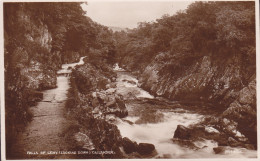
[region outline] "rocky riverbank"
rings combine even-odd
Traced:
[[[220,115],[212,118],[208,121],[205,121],[199,124],[205,124],[205,126],[213,126],[221,132],[212,140],[218,140],[220,146],[224,146],[223,142],[225,142],[225,146],[238,146],[250,149],[257,149],[256,103],[256,93],[255,74],[248,74],[248,76],[242,75],[242,69],[234,64],[232,65],[224,64],[230,62],[227,60],[222,62],[221,68],[212,57],[204,56],[195,63],[186,69],[184,73],[178,77],[170,74],[170,71],[165,71],[164,65],[157,62],[153,62],[152,65],[147,66],[142,74],[140,74],[141,86],[156,95],[166,97],[173,100],[188,102],[192,104],[200,102],[210,103],[215,110],[219,111]],[[206,127],[200,127],[202,135],[197,135],[196,132],[190,134],[194,137],[201,137],[207,138],[208,135],[206,131],[201,129]],[[193,125],[194,131],[201,125]],[[239,64],[244,64],[236,58],[229,58],[237,60]],[[165,74],[161,76],[160,71]],[[244,79],[244,83],[240,81]]]
[[[114,123],[117,118],[123,118],[127,116],[128,112],[122,95],[116,93],[116,86],[115,81],[117,76],[112,67],[101,64],[100,65],[88,63],[87,57],[85,60],[85,64],[73,70],[71,77],[71,88],[69,91],[69,96],[66,104],[67,110],[67,114],[71,119],[75,121],[71,135],[76,144],[74,149],[91,151],[91,154],[79,155],[78,158],[129,158],[133,155],[140,158],[150,154],[155,150],[154,145],[146,143],[137,144],[137,143],[121,136],[120,132]],[[99,154],[93,154],[101,152],[101,151],[109,153]],[[135,152],[135,154],[131,153]]]
[[[257,136],[256,113],[256,93],[255,74],[242,75],[241,69],[238,64],[244,64],[237,58],[229,58],[232,59],[236,59],[238,62],[237,67],[235,64],[231,65],[225,64],[232,60],[223,61],[221,67],[215,62],[220,61],[208,56],[204,56],[189,66],[184,69],[182,74],[175,73],[171,73],[172,71],[167,69],[163,63],[156,60],[142,70],[134,71],[134,72],[139,78],[140,86],[154,95],[158,97],[164,97],[179,102],[188,106],[199,106],[208,104],[209,108],[204,110],[211,111],[215,111],[215,115],[205,118],[200,122],[189,126],[191,127],[179,126],[178,127],[173,135],[173,142],[185,147],[189,147],[192,149],[199,149],[203,147],[196,147],[194,142],[205,139],[208,140],[213,140],[217,142],[219,147],[214,149],[215,153],[220,154],[218,153],[224,154],[234,147],[251,150],[257,150]],[[242,78],[247,83],[245,84],[241,83]]]
[[[142,23],[138,28],[127,33],[118,33],[116,38],[118,39],[117,46],[119,66],[135,74],[142,88],[156,97],[161,97],[191,105],[204,105],[208,104],[213,111],[217,111],[218,115],[213,117],[211,121],[199,123],[210,127],[212,126],[225,136],[225,141],[232,140],[236,144],[230,143],[229,146],[241,145],[241,143],[249,149],[257,149],[256,91],[256,61],[255,38],[254,3],[246,2],[238,2],[231,4],[219,2],[214,3],[202,2],[197,2],[192,4],[184,11],[171,16],[166,16],[159,19],[152,23]],[[245,139],[238,138],[234,135],[245,137]],[[240,16],[234,17],[235,13]],[[231,36],[234,32],[239,33]],[[249,146],[244,144],[252,144]]]

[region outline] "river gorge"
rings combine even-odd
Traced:
[[[256,151],[243,148],[231,148],[220,154],[215,154],[213,148],[218,147],[218,143],[213,140],[203,139],[187,145],[180,142],[175,142],[173,137],[178,125],[188,126],[194,124],[200,123],[206,117],[210,117],[218,114],[214,111],[210,112],[209,110],[203,111],[203,108],[190,105],[182,105],[178,102],[169,100],[161,97],[156,98],[141,88],[137,78],[127,72],[116,64],[113,70],[117,74],[114,88],[107,88],[103,93],[113,93],[121,96],[125,104],[128,115],[125,117],[117,117],[113,114],[106,115],[107,123],[116,125],[119,130],[122,137],[126,137],[135,142],[140,143],[147,143],[155,145],[155,151],[148,155],[141,157],[156,158],[192,158],[196,157],[205,158],[216,158],[220,157],[224,158],[235,157],[256,157]],[[30,108],[33,114],[33,119],[26,127],[19,137],[19,142],[14,145],[16,150],[15,156],[19,158],[29,154],[31,158],[54,158],[56,159],[65,157],[64,153],[72,148],[68,143],[65,137],[70,129],[71,120],[67,116],[65,106],[68,96],[68,90],[71,88],[70,83],[71,71],[77,66],[83,65],[85,57],[81,57],[79,63],[66,64],[62,65],[62,69],[57,72],[57,88],[43,91],[43,99],[34,106]],[[65,151],[61,153],[55,155],[50,153],[44,155],[38,154],[47,149],[54,152]],[[219,133],[219,131],[212,127],[205,127],[211,133]],[[69,153],[71,158],[76,157]],[[73,133],[76,137],[77,143],[77,134]]]
[[[212,148],[218,147],[218,143],[212,140],[203,140],[194,142],[199,149],[193,150],[189,147],[184,147],[173,142],[172,139],[175,131],[178,125],[182,125],[187,126],[198,123],[203,120],[206,116],[211,116],[210,111],[205,109],[206,112],[201,111],[202,106],[191,109],[181,105],[173,101],[158,99],[148,93],[139,87],[138,81],[134,76],[115,65],[115,70],[117,73],[117,84],[116,91],[124,96],[128,112],[128,116],[122,120],[118,119],[116,123],[123,137],[127,137],[132,140],[136,141],[137,143],[144,142],[155,144],[155,148],[158,154],[153,157],[158,158],[194,158],[198,157],[203,158],[216,158],[223,157],[221,158],[238,157],[256,157],[256,151],[239,148],[233,148],[222,154],[216,155]],[[214,128],[207,127],[208,130],[214,132]]]
[[[257,158],[259,137],[257,138],[257,123],[256,34],[255,12],[256,2],[252,1],[223,2],[214,1],[180,2],[185,9],[169,14],[162,6],[176,8],[175,2],[147,2],[130,2],[143,8],[143,12],[128,15],[138,20],[133,28],[122,28],[103,24],[92,19],[90,12],[93,3],[73,2],[27,2],[4,3],[4,100],[4,111],[1,116],[4,120],[0,126],[5,127],[5,133],[1,143],[5,143],[1,158],[6,159],[158,159],[249,158]],[[129,9],[128,2],[121,3],[127,7],[108,19],[109,15],[99,11],[104,19],[114,22],[120,14]],[[100,3],[96,6],[108,5],[109,13],[115,12],[118,1],[106,3]],[[142,23],[139,19],[145,12],[147,16],[156,15],[153,20],[144,19]],[[154,10],[148,11],[150,5],[164,12],[163,17]],[[125,17],[117,21],[130,20]]]

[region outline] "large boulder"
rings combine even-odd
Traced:
[[[176,130],[175,131],[173,138],[177,138],[187,140],[193,140],[195,141],[200,139],[201,138],[207,139],[209,140],[222,141],[224,138],[225,142],[227,140],[227,136],[222,133],[218,130],[211,126],[208,126],[197,124],[190,127],[188,128],[182,125],[178,125]]]
[[[122,143],[125,153],[130,154],[128,153],[136,152],[138,149],[138,144],[137,143],[130,140],[129,138],[125,137],[124,137],[122,141]]]
[[[138,147],[137,152],[142,155],[148,155],[152,153],[155,149],[155,146],[153,144],[145,143],[139,143]]]
[[[188,128],[182,125],[178,125],[176,130],[175,131],[173,138],[177,138],[181,139],[188,140],[191,138],[191,129]]]

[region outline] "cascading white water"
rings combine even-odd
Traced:
[[[153,96],[146,91],[145,91],[138,87],[138,80],[135,78],[127,74],[119,74],[117,80],[117,93],[119,93],[125,95],[129,93],[135,94],[134,95],[138,98],[154,98],[154,96]]]
[[[188,152],[176,144],[173,144],[172,140],[174,132],[176,129],[177,125],[181,124],[187,126],[193,123],[198,121],[203,117],[197,114],[187,113],[183,113],[181,114],[176,111],[170,111],[168,112],[161,112],[164,116],[163,122],[155,123],[141,124],[137,124],[131,125],[123,121],[118,122],[117,126],[120,130],[122,136],[127,137],[132,140],[136,141],[138,143],[144,142],[146,143],[150,143],[154,144],[158,153],[158,156],[164,157],[167,156],[174,157],[185,154]],[[131,116],[126,118],[126,119],[134,122],[139,118],[137,117],[131,118]]]
[[[118,63],[117,62],[114,66],[114,70],[117,71],[126,71],[124,69],[119,67]]]
[[[68,68],[73,68],[78,65],[83,65],[84,63],[83,59],[87,56],[83,56],[85,57],[81,57],[79,61],[79,62],[68,64],[62,64],[62,69],[57,72],[57,74],[66,74],[71,73],[71,70]]]
[[[182,147],[174,143],[173,143],[172,139],[175,131],[178,125],[182,125],[187,126],[194,123],[199,122],[204,116],[199,114],[193,113],[189,111],[183,111],[183,109],[162,109],[158,111],[160,111],[163,115],[163,120],[157,123],[129,124],[128,122],[118,119],[116,124],[118,127],[123,137],[127,137],[133,141],[135,141],[138,143],[149,143],[154,144],[158,155],[155,156],[155,158],[220,158],[229,158],[252,157],[256,157],[256,151],[244,149],[245,148],[234,148],[224,154],[214,154],[213,148],[218,146],[216,142],[209,140],[199,141],[194,143],[196,146],[202,148],[198,150],[193,150],[188,148]],[[117,69],[121,67],[116,66],[116,71],[118,72],[117,85],[116,92],[123,95],[127,99],[129,92],[137,98],[155,98],[151,94],[138,87],[138,80],[126,72],[121,72]],[[139,116],[131,116],[131,114],[127,117],[123,119],[128,120],[134,123],[141,117]],[[132,106],[127,105],[128,110],[131,111]]]

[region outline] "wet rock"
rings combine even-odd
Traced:
[[[138,120],[134,122],[137,124],[155,123],[158,123],[163,121],[164,117],[163,113],[160,112],[156,110],[143,110],[141,113],[141,114]]]
[[[106,106],[110,108],[111,107],[116,107],[116,100],[114,96],[108,96],[108,98],[106,102]]]
[[[125,80],[125,79],[121,81],[126,82],[130,84],[136,85],[136,82],[132,80]]]
[[[226,146],[218,146],[220,147],[213,148],[213,149],[216,155],[217,154],[223,154],[225,152],[226,148]]]
[[[92,111],[92,114],[97,114],[101,113],[101,111],[99,107],[95,107]]]
[[[89,136],[83,133],[79,132],[74,135],[75,139],[76,140],[78,145],[82,147],[84,149],[89,150],[93,150],[95,149],[94,145],[92,141],[89,137]]]
[[[227,109],[223,112],[222,117],[224,117],[231,120],[233,120],[238,123],[237,124],[236,130],[240,131],[241,132],[248,138],[251,143],[256,145],[257,139],[257,131],[255,130],[256,124],[256,83],[255,76],[256,75],[252,76],[252,81],[249,82],[248,86],[245,87],[238,92],[238,98],[231,103]],[[243,142],[247,142],[248,141],[244,138],[240,138],[239,140]]]
[[[227,146],[221,146],[217,147],[213,148],[213,149],[216,155],[217,154],[231,154],[238,153],[242,153],[246,152],[246,149],[244,148],[235,148]]]
[[[177,138],[183,140],[200,141],[204,139],[209,140],[213,140],[217,142],[219,146],[227,146],[228,144],[228,136],[224,133],[214,128],[209,126],[195,125],[192,127],[188,128],[184,126],[180,125],[178,125],[176,131],[175,129],[174,137],[172,138],[176,139]]]
[[[252,150],[256,150],[255,146],[252,144],[246,144],[243,146],[247,149]]]
[[[99,91],[101,92],[96,92],[96,96],[100,104],[104,104],[109,98],[108,97],[104,91]]]
[[[183,139],[187,140],[191,138],[191,133],[190,129],[182,125],[178,125],[176,130],[175,131],[173,138],[176,138]]]
[[[236,137],[239,141],[244,143],[248,142],[248,138],[247,138],[243,135],[240,137]]]
[[[97,98],[93,98],[95,99],[92,99],[92,106],[95,107],[99,106],[99,102]]]
[[[228,140],[225,138],[221,138],[217,140],[218,144],[218,146],[228,146]]]
[[[136,152],[138,149],[138,144],[137,143],[130,140],[129,138],[125,137],[124,137],[122,141],[122,143],[124,150],[127,154],[134,152]]]
[[[122,119],[123,121],[129,123],[127,124],[133,125],[134,123],[132,121],[128,120]]]
[[[153,144],[145,143],[139,143],[138,147],[137,152],[142,155],[148,155],[152,153],[155,149],[155,146]]]
[[[240,145],[242,144],[238,142],[238,141],[231,137],[229,137],[228,140],[228,145],[232,147],[242,146]]]
[[[136,73],[140,72],[139,78],[143,88],[152,93],[174,100],[199,100],[210,102],[221,111],[225,111],[221,117],[225,117],[238,123],[235,129],[245,135],[251,143],[257,144],[256,118],[256,85],[255,64],[253,63],[251,69],[241,68],[238,66],[244,61],[242,57],[235,55],[229,56],[223,61],[222,57],[217,57],[210,55],[198,57],[194,59],[190,57],[187,62],[187,57],[180,54],[176,60],[172,60],[171,64],[171,68],[166,68],[169,66],[161,63],[160,59],[157,60],[160,56],[168,58],[168,54],[160,54],[154,60],[147,64],[143,64],[141,68],[135,69],[136,64],[132,63],[135,61],[127,61],[127,59],[123,60],[122,64],[126,64],[128,69],[132,69]],[[234,129],[230,124],[229,127],[224,127],[224,133],[233,137],[232,129]],[[182,63],[191,62],[186,66],[188,67],[180,68],[176,64],[183,64]],[[173,74],[171,73],[173,68],[175,69]],[[218,130],[222,130],[221,126]],[[230,64],[232,63],[229,62],[239,62]]]
[[[173,143],[177,144],[182,147],[189,148],[194,150],[198,150],[200,148],[196,146],[191,140],[187,140],[177,139],[174,138],[172,139]]]
[[[96,151],[114,151],[116,155],[108,155],[103,157],[108,158],[121,158],[122,156],[122,152],[120,151],[120,147],[122,144],[122,138],[118,129],[116,125],[110,123],[103,119],[97,118],[90,114],[85,115],[87,114],[80,113],[78,117],[80,121],[81,129],[91,140],[94,146]]]
[[[161,158],[166,159],[171,159],[172,158],[171,154],[163,154],[163,157]]]
[[[124,101],[122,97],[118,98],[120,97],[116,97],[116,102],[118,106],[119,109],[123,110],[127,109],[126,108]]]
[[[115,83],[110,83],[110,88],[116,88],[117,86],[117,84]]]
[[[114,94],[116,91],[116,87],[112,88],[110,88],[106,90],[106,93],[109,94]]]
[[[128,116],[128,111],[126,110],[117,110],[116,112],[115,110],[115,115],[120,118],[124,118],[124,117]]]
[[[220,132],[216,129],[215,128],[206,126],[205,129],[205,131],[211,134],[219,134]]]
[[[113,115],[107,115],[106,118],[107,121],[111,122],[115,122],[116,120],[115,116]]]
[[[100,89],[106,89],[106,85],[109,83],[108,79],[102,78],[97,82],[97,88]]]

